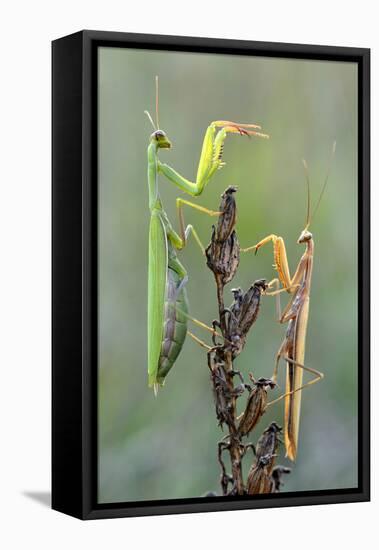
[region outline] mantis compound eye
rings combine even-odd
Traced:
[[[166,137],[165,133],[163,131],[159,130],[158,130],[154,132],[153,135],[157,141],[158,141],[163,138]]]

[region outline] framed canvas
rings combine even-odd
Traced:
[[[369,295],[370,53],[368,49],[84,31],[53,41],[53,291],[52,508],[83,519],[364,501],[369,500]]]

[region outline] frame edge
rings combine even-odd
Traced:
[[[82,495],[83,489],[82,428],[82,220],[82,74],[83,67],[82,49],[82,32],[52,42],[52,509],[80,518],[83,517]]]

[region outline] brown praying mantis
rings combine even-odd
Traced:
[[[320,372],[304,365],[305,349],[309,312],[309,306],[314,253],[314,240],[309,228],[321,201],[327,184],[330,171],[331,161],[334,155],[336,143],[334,143],[327,173],[318,201],[312,216],[310,212],[310,185],[307,164],[303,161],[306,173],[307,191],[307,214],[305,227],[297,240],[297,244],[304,244],[306,248],[292,277],[290,273],[285,244],[283,238],[274,234],[270,234],[255,245],[242,250],[247,252],[255,249],[255,253],[264,245],[271,241],[273,245],[274,257],[274,267],[278,274],[278,278],[273,279],[269,284],[269,289],[276,285],[276,290],[265,292],[269,295],[277,295],[279,320],[281,324],[288,323],[286,334],[276,355],[276,360],[272,380],[276,383],[280,359],[286,361],[286,385],[284,395],[270,402],[268,406],[281,400],[285,399],[284,426],[284,441],[287,455],[293,462],[297,455],[302,390],[307,387],[321,380],[324,375]],[[286,291],[292,296],[281,314],[279,295],[282,291]],[[303,374],[304,370],[313,374],[314,378],[303,385]],[[281,282],[283,288],[279,288]]]

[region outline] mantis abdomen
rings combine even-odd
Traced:
[[[176,271],[168,267],[164,312],[164,319],[163,332],[159,362],[157,377],[157,383],[162,384],[167,374],[175,362],[183,346],[187,334],[188,306],[187,294],[183,279]]]

